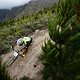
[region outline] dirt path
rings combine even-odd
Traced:
[[[45,39],[48,39],[49,37],[47,30],[42,30],[37,33],[33,35],[33,41],[34,41],[31,47],[29,48],[27,53],[25,57],[23,59],[20,55],[18,58],[8,69],[10,73],[11,76],[15,78],[17,77],[18,78],[25,76],[26,76],[33,79],[37,80],[41,80],[41,79],[38,73],[42,68],[42,64],[41,63],[38,59],[38,55],[39,56],[41,51],[41,47]],[[10,56],[11,52],[5,55],[4,56],[5,61],[8,57],[9,59],[9,54]]]

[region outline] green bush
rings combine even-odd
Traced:
[[[2,64],[2,61],[0,57],[0,80],[12,80],[7,70],[6,71],[6,67],[5,64]]]
[[[41,59],[44,66],[43,70],[41,71],[43,75],[44,80],[80,80],[80,52],[80,44],[79,46],[80,42],[80,22],[78,22],[77,18],[77,14],[75,8],[74,10],[73,5],[74,1],[72,4],[72,0],[60,0],[55,10],[55,18],[52,20],[50,20],[48,25],[49,33],[51,39],[46,43],[44,44],[46,45],[42,46],[42,52],[43,54],[41,55]]]
[[[2,42],[0,42],[0,55],[3,54],[4,54],[9,51],[10,47],[10,44],[6,41],[5,40]]]

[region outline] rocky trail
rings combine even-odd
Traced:
[[[7,68],[10,74],[14,79],[17,78],[18,79],[24,76],[26,76],[32,79],[37,80],[41,80],[41,74],[40,76],[39,72],[42,68],[43,66],[39,60],[38,58],[41,53],[41,47],[45,40],[48,39],[49,39],[48,31],[46,30],[41,30],[37,32],[36,32],[32,35],[34,43],[33,41],[33,43],[28,50],[26,56],[24,57],[19,56],[16,60],[11,66]],[[9,59],[9,56],[12,55],[12,51],[4,55],[2,55],[3,61],[7,61],[5,60]]]

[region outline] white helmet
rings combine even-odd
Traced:
[[[19,38],[17,41],[17,45],[21,46],[23,43],[23,38]]]

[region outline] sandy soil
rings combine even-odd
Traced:
[[[41,53],[41,47],[45,40],[50,38],[49,37],[47,30],[42,30],[40,31],[39,31],[33,34],[35,35],[31,36],[33,37],[33,41],[35,41],[33,43],[28,50],[26,56],[24,58],[20,56],[19,56],[15,62],[9,67],[7,68],[10,73],[11,76],[15,78],[19,78],[18,79],[21,77],[26,76],[32,79],[37,80],[41,80],[41,74],[40,76],[39,72],[42,68],[43,66],[39,60],[38,59],[38,58]],[[9,60],[10,55],[12,55],[12,51],[7,54],[2,56],[3,60],[4,63],[8,58]]]

